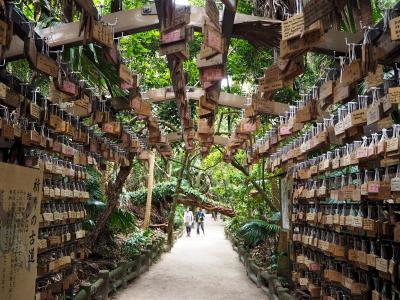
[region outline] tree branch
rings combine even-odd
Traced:
[[[264,189],[252,178],[251,177],[248,171],[238,162],[237,162],[235,158],[234,157],[231,161],[231,165],[240,171],[247,177],[249,181],[265,200],[272,210],[276,211],[280,211],[278,207],[276,207],[274,203],[272,201],[268,196]],[[219,148],[221,147],[215,147],[220,151],[223,155],[223,151]]]

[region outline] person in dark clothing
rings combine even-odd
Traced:
[[[204,213],[200,208],[196,215],[197,225],[197,234],[200,234],[200,226],[201,228],[201,229],[203,233],[204,234],[205,234],[204,229],[204,223],[205,215]]]

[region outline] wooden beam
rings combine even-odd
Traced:
[[[113,28],[116,35],[123,33],[127,35],[146,31],[159,28],[159,22],[154,5],[150,7],[124,10],[108,14],[103,17],[104,22],[113,23],[117,20],[117,25]],[[43,29],[37,29],[37,34],[48,39],[48,43],[51,49],[62,46],[74,46],[83,44],[83,34],[79,34],[80,25],[80,21],[59,24]],[[281,23],[281,21],[260,17],[237,13],[234,17],[233,33],[235,30],[235,25],[239,27],[246,24],[261,23],[276,25]],[[205,13],[204,8],[200,7],[191,7],[191,20],[189,25],[194,27],[195,31],[201,31],[203,21],[203,17]],[[24,52],[23,43],[21,39],[16,39],[11,45],[10,49],[6,51],[5,57],[9,60],[17,59],[23,56]],[[245,32],[241,31],[233,36],[237,38],[248,40],[252,39],[252,35]],[[273,26],[280,30],[280,26]]]
[[[171,101],[176,100],[174,93],[171,87],[163,88],[149,90],[146,92],[142,93],[143,98],[150,99],[154,103],[166,101]],[[246,97],[238,95],[227,93],[222,91],[219,98],[218,105],[240,109],[242,109],[245,107]],[[188,99],[199,101],[200,96],[204,95],[204,89],[202,88],[187,87],[187,95]]]
[[[114,29],[115,34],[124,33],[125,35],[135,33],[147,31],[153,29],[159,28],[159,20],[154,6],[151,6],[145,9],[141,8],[120,11],[106,15],[102,18],[106,22],[113,23],[117,19],[117,23]],[[80,21],[76,22],[56,25],[39,31],[40,35],[47,37],[50,37],[49,42],[50,47],[55,47],[63,45],[81,44],[84,37],[79,35]],[[281,21],[260,17],[243,14],[236,14],[234,18],[234,25],[239,25],[254,22],[264,22],[274,24],[280,24]],[[191,13],[189,26],[193,26],[196,31],[201,31],[203,21],[203,17],[205,13],[204,8],[200,7],[191,7]],[[246,39],[244,34],[241,38]]]
[[[171,132],[166,135],[168,142],[172,143],[170,142],[182,141],[182,133],[180,132]],[[225,146],[229,143],[229,137],[225,136],[218,135],[214,136],[214,144],[218,145]]]

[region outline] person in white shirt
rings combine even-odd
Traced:
[[[188,238],[189,236],[190,238],[191,231],[191,227],[194,220],[194,217],[192,212],[189,207],[188,207],[184,214],[184,221],[186,228]]]

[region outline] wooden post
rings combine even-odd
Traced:
[[[172,248],[173,241],[174,223],[175,212],[177,204],[178,193],[180,192],[181,188],[182,181],[188,158],[189,154],[186,150],[181,166],[181,168],[178,175],[177,184],[174,196],[173,197],[173,202],[172,202],[168,218],[168,223],[167,232],[168,234],[167,239],[167,243],[170,248]]]
[[[143,227],[145,229],[149,227],[150,221],[151,212],[152,198],[152,193],[154,182],[154,170],[155,158],[155,154],[154,149],[153,151],[149,151],[148,164],[148,170],[147,191],[147,197],[145,214],[144,218]]]

